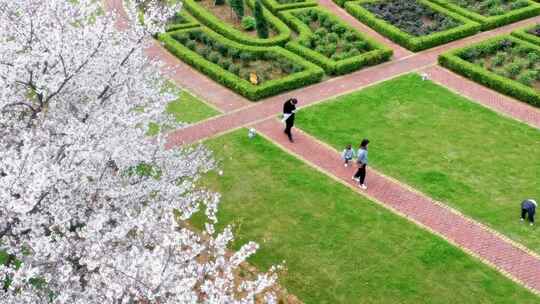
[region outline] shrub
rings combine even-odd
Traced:
[[[229,65],[228,70],[230,72],[237,75],[239,74],[240,68],[239,66],[233,63],[234,64]]]
[[[230,6],[235,13],[238,19],[241,20],[244,16],[244,0],[228,0]]]
[[[320,81],[324,75],[324,71],[317,66],[304,60],[298,56],[280,47],[264,47],[247,46],[228,40],[206,28],[197,29],[213,39],[222,43],[231,49],[238,49],[242,52],[249,52],[255,54],[261,54],[270,52],[279,58],[274,61],[288,62],[292,63],[291,69],[295,68],[294,65],[302,67],[301,72],[291,74],[281,78],[268,81],[255,86],[230,71],[235,69],[236,64],[231,64],[227,70],[224,69],[218,65],[212,64],[207,60],[195,52],[190,50],[175,40],[168,34],[162,34],[158,35],[158,39],[163,42],[166,48],[174,55],[214,80],[230,88],[236,92],[252,100],[257,100],[269,96],[278,94],[285,91],[305,86]]]
[[[208,56],[208,60],[214,63],[218,63],[218,62],[221,58],[220,54],[218,52],[214,51],[212,51]]]
[[[540,45],[540,28],[538,24],[534,24],[536,25],[525,27],[526,28],[519,29],[513,32],[512,35],[517,37],[521,39],[537,45]]]
[[[443,9],[439,6],[425,0],[415,0],[419,2],[435,11],[461,23],[461,24],[452,28],[427,35],[421,36],[414,36],[387,22],[379,18],[363,7],[363,4],[368,3],[376,4],[380,1],[361,0],[359,1],[351,1],[345,2],[345,7],[348,12],[362,22],[366,24],[388,38],[412,51],[420,51],[474,34],[480,30],[480,24],[469,20],[457,14]],[[388,13],[388,18],[397,18],[393,13]]]
[[[227,69],[233,64],[231,60],[227,58],[223,58],[219,61],[219,65],[224,69]]]
[[[498,52],[492,59],[492,64],[495,66],[500,66],[505,62],[507,55],[503,52]]]
[[[298,31],[299,35],[299,39],[287,43],[286,48],[322,67],[328,74],[335,75],[345,74],[359,69],[363,67],[379,63],[390,58],[392,51],[386,47],[370,39],[360,32],[350,26],[323,8],[318,7],[316,8],[307,8],[281,12],[281,17],[288,22],[291,27]],[[344,28],[342,36],[324,27],[320,27],[312,31],[309,27],[299,20],[298,16],[303,15],[313,15],[317,13],[319,22],[323,20],[332,25],[338,24]],[[360,41],[365,48],[354,52],[350,51],[355,48],[353,42]],[[349,42],[346,37],[351,41]]]
[[[256,22],[254,18],[250,16],[246,16],[244,17],[243,17],[241,22],[242,28],[246,31],[251,31],[255,28],[255,24]]]
[[[334,33],[331,33],[326,36],[327,41],[331,43],[335,43],[337,42],[339,38],[338,34]]]
[[[251,53],[246,51],[242,52],[240,52],[239,57],[240,60],[245,61],[249,61],[253,59],[253,57]]]
[[[535,66],[540,60],[540,56],[538,53],[534,52],[530,52],[527,54],[528,66],[530,68],[531,68]]]
[[[516,80],[523,84],[529,86],[531,86],[532,82],[536,79],[538,73],[535,71],[529,71],[522,73]]]
[[[439,63],[443,66],[448,68],[458,73],[479,83],[487,86],[502,93],[509,95],[535,106],[540,107],[540,95],[537,90],[521,83],[474,65],[466,61],[462,58],[464,53],[471,49],[481,46],[489,48],[494,48],[504,40],[510,41],[514,44],[525,46],[536,51],[540,51],[540,47],[536,46],[524,41],[519,40],[505,34],[504,36],[498,37],[481,42],[471,46],[450,51],[439,56]]]
[[[225,4],[225,0],[214,0],[214,5],[219,6],[219,5],[223,5]]]
[[[257,34],[259,38],[268,38],[269,34],[269,30],[267,22],[263,14],[263,7],[261,1],[262,0],[256,0],[254,11],[254,15],[256,23]]]
[[[263,8],[263,13],[270,26],[276,33],[274,36],[266,39],[261,39],[248,34],[239,29],[234,28],[229,24],[224,22],[195,1],[193,0],[183,0],[183,7],[202,24],[210,28],[214,31],[229,39],[246,45],[261,46],[270,46],[279,45],[283,46],[289,39],[291,35],[291,30],[280,19],[273,15]],[[248,5],[253,6],[254,0],[246,0]]]
[[[526,0],[510,1],[506,0],[484,1],[474,1],[470,0],[466,1],[430,0],[450,10],[481,24],[483,30],[488,30],[524,19],[538,15],[540,12],[540,5],[531,1]],[[478,4],[483,4],[483,6],[478,6]],[[504,3],[507,5],[503,7]]]
[[[191,50],[196,50],[197,46],[197,44],[195,41],[191,40],[190,40],[185,43],[186,47],[187,47]]]

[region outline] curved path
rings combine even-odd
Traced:
[[[301,99],[303,107],[312,105],[333,97],[351,92],[409,72],[418,71],[428,74],[432,80],[497,112],[528,124],[533,127],[540,128],[540,110],[493,91],[436,66],[438,55],[450,48],[464,46],[497,35],[510,32],[523,26],[540,22],[540,16],[482,33],[418,53],[412,53],[390,41],[359,22],[329,0],[319,0],[320,5],[327,8],[354,27],[394,49],[394,57],[392,61],[296,90],[253,103],[214,82],[171,55],[157,43],[147,53],[166,62],[166,74],[179,85],[188,89],[221,110],[224,114],[170,133],[167,142],[167,148],[193,143],[247,126],[257,129],[260,134],[317,169],[368,197],[397,214],[410,220],[469,253],[535,293],[540,295],[540,256],[485,226],[409,187],[370,169],[370,188],[366,191],[359,191],[350,180],[350,169],[337,165],[341,162],[339,152],[303,132],[297,132],[295,144],[290,144],[282,132],[282,124],[274,117],[281,112],[282,101],[293,96]],[[106,0],[109,9],[121,10],[121,0]]]

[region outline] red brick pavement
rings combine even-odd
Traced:
[[[255,124],[254,128],[261,134],[280,146],[286,151],[296,156],[330,176],[352,187],[387,208],[422,226],[495,268],[512,279],[524,285],[536,293],[540,293],[540,258],[476,222],[443,205],[436,202],[424,195],[412,190],[370,168],[366,179],[368,187],[367,191],[360,190],[351,178],[354,172],[353,168],[346,168],[342,166],[342,161],[338,152],[301,131],[294,130],[295,143],[289,143],[282,130],[283,126],[277,119],[269,119]]]
[[[478,103],[503,114],[519,120],[528,124],[536,128],[540,128],[540,110],[532,106],[496,92],[441,67],[437,66],[433,66],[422,70],[428,74],[430,79]]]

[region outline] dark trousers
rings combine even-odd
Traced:
[[[528,216],[529,221],[532,223],[534,223],[534,218],[535,212],[532,211],[527,209],[522,209],[521,214],[521,218],[524,219]]]
[[[294,116],[289,117],[285,122],[286,124],[286,127],[284,131],[285,135],[286,133],[290,141],[292,141],[292,135],[291,130],[294,125]]]
[[[355,178],[359,178],[359,182],[360,184],[364,184],[365,179],[366,175],[366,165],[360,165],[357,171],[354,176]]]

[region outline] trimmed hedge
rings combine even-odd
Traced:
[[[167,32],[172,31],[183,29],[191,28],[200,26],[196,19],[183,10],[179,13],[177,13],[187,21],[182,23],[177,24],[173,24],[167,25],[166,30]]]
[[[254,37],[232,27],[231,25],[224,22],[200,5],[194,0],[184,0],[183,3],[184,7],[196,18],[202,23],[223,36],[235,41],[248,45],[261,46],[284,45],[289,39],[291,35],[290,29],[278,18],[265,8],[263,8],[263,14],[270,26],[279,34],[273,37],[265,39]],[[253,0],[248,0],[247,2],[253,9],[254,2]]]
[[[276,13],[279,11],[291,9],[301,8],[306,7],[317,6],[318,4],[316,0],[305,0],[301,2],[290,3],[282,4],[275,0],[263,0],[263,2],[268,9],[274,13]]]
[[[216,81],[251,100],[257,100],[289,90],[305,86],[320,81],[324,75],[324,71],[319,67],[284,49],[276,46],[268,47],[246,46],[227,39],[217,34],[206,28],[198,28],[160,34],[158,38],[170,52],[180,59]],[[224,69],[218,65],[206,60],[205,58],[176,41],[171,35],[181,32],[193,31],[191,30],[200,30],[226,46],[248,52],[259,53],[272,52],[284,57],[305,68],[303,71],[291,74],[283,78],[266,81],[259,85],[254,85],[232,73]]]
[[[524,27],[526,28],[519,29],[511,33],[514,35],[514,36],[534,44],[540,46],[540,37],[537,36],[532,34],[528,33],[528,31],[535,28],[539,24],[535,24],[535,25]]]
[[[285,47],[295,53],[320,66],[325,70],[327,74],[336,75],[342,75],[359,69],[363,67],[380,63],[389,59],[393,55],[393,50],[373,40],[347,24],[327,10],[319,7],[313,7],[311,8],[303,8],[284,11],[280,12],[280,15],[299,35],[295,41],[288,42]],[[295,12],[300,12],[306,10],[315,10],[326,14],[330,20],[340,24],[357,34],[360,38],[366,42],[372,50],[343,60],[334,60],[323,55],[301,44],[302,41],[309,41],[313,33],[309,27],[294,15]]]
[[[452,50],[439,56],[438,60],[441,65],[472,80],[505,94],[516,98],[540,108],[540,95],[538,91],[530,87],[513,80],[494,73],[461,58],[464,53],[472,49],[488,50],[494,48],[501,40],[510,40],[517,44],[532,48],[536,50],[540,53],[540,47],[535,45],[508,35],[503,35],[463,48]]]
[[[458,5],[448,0],[429,0],[440,5],[450,10],[481,24],[483,30],[488,30],[518,21],[524,19],[535,16],[540,14],[540,4],[530,0],[526,0],[529,4],[528,6],[518,9],[509,11],[503,15],[493,16],[484,16],[466,8]]]
[[[444,8],[438,5],[425,0],[415,0],[418,2],[429,7],[435,11],[448,16],[462,23],[462,25],[456,27],[445,31],[438,32],[424,36],[414,36],[379,18],[366,9],[362,7],[362,4],[367,3],[379,2],[381,0],[360,0],[360,1],[345,2],[345,7],[348,12],[359,20],[393,41],[412,51],[420,51],[468,36],[472,35],[480,31],[481,27],[479,23],[470,20],[458,14],[451,12]]]

